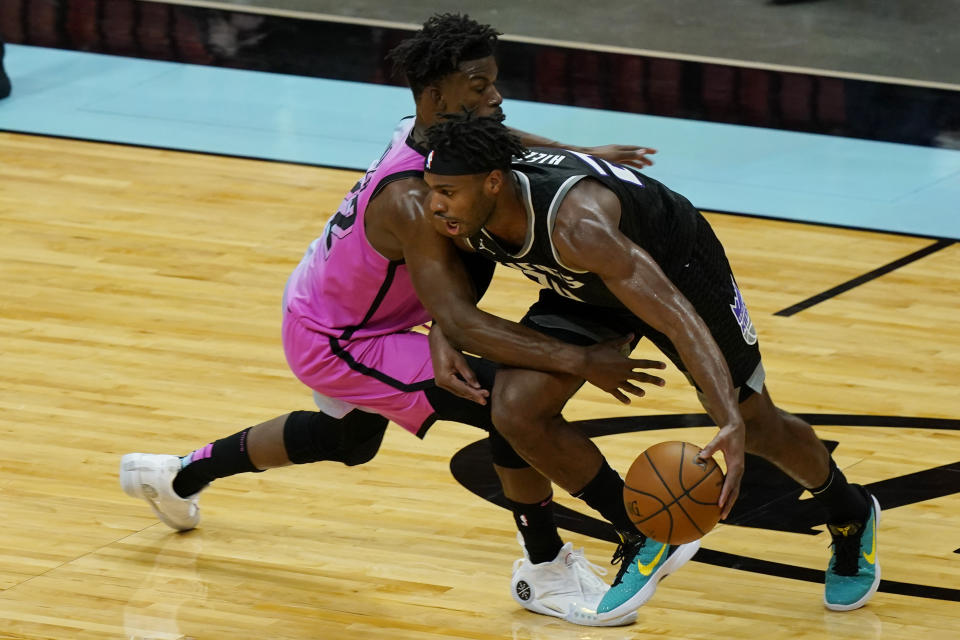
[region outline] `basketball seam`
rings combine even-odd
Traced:
[[[694,485],[690,489],[691,491],[711,477],[714,473],[719,471],[723,475],[719,465],[715,465],[712,470]],[[687,490],[686,495],[690,500],[692,502],[699,505],[713,505],[718,503],[702,501],[695,498]]]
[[[674,503],[666,503],[658,496],[648,492],[637,489],[625,484],[625,488],[639,495],[648,497],[660,503],[661,507],[657,509],[654,513],[640,520],[633,520],[631,517],[631,522],[638,524],[645,522],[662,511],[667,511],[669,514],[669,505]],[[630,516],[629,509],[628,511],[628,517]]]
[[[648,492],[638,490],[625,484],[625,487],[636,493],[653,499],[661,504],[660,509],[640,520],[630,520],[636,525],[644,523],[662,512],[666,513],[669,520],[668,539],[672,536],[674,525],[674,518],[670,508],[675,504],[702,537],[705,533],[699,525],[690,515],[680,501],[685,495],[692,503],[700,505],[712,505],[716,503],[699,501],[689,493],[711,477],[715,471],[722,471],[715,461],[711,460],[714,466],[709,472],[688,488],[683,484],[683,464],[685,457],[687,443],[681,443],[680,465],[678,467],[678,483],[683,492],[676,497],[649,455],[645,450],[643,454],[651,468],[659,479],[663,487],[672,499],[668,504],[659,497]]]
[[[679,497],[675,496],[670,488],[665,481],[659,470],[655,465],[648,453],[644,450],[644,454],[651,468],[657,476],[661,483],[673,500],[670,504],[661,509],[666,511],[669,519],[669,528],[666,538],[669,539],[672,537],[673,525],[673,517],[669,507],[676,503],[682,509],[678,502]],[[681,464],[682,462],[682,454],[681,456]]]
[[[692,502],[699,505],[717,505],[713,502],[700,501],[689,494],[689,490],[685,490],[683,494],[678,498],[665,486],[672,499],[670,502],[664,502],[659,496],[636,488],[630,485],[625,483],[624,487],[634,493],[648,497],[657,501],[662,505],[659,510],[666,509],[675,504],[685,495]],[[710,478],[714,472],[722,471],[719,466],[715,466],[707,475],[691,487],[690,490],[694,489],[704,481]],[[659,474],[655,467],[651,464],[651,468]],[[651,516],[640,521],[644,521]]]
[[[704,478],[702,478],[689,489],[686,488],[683,483],[683,468],[686,450],[686,443],[681,443],[681,450],[680,463],[678,466],[678,483],[683,491],[680,497],[684,497],[691,498],[690,491],[698,486],[702,482]],[[677,506],[699,533],[701,537],[706,534],[691,516],[677,498]]]

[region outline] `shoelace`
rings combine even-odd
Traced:
[[[608,570],[603,566],[590,562],[585,556],[584,548],[582,547],[571,552],[573,556],[576,564],[593,573],[601,576],[605,576],[608,574]]]
[[[832,536],[832,544],[834,551],[835,559],[833,571],[836,575],[845,576],[853,576],[858,574],[858,564],[863,528],[857,533],[847,536],[840,535]]]
[[[631,540],[625,541],[621,541],[615,551],[611,560],[612,565],[620,564],[621,565],[611,587],[615,587],[621,583],[623,578],[630,566],[633,558],[645,542],[646,538],[642,536]]]

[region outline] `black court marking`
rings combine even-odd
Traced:
[[[256,156],[233,153],[217,152],[151,144],[138,143],[62,134],[39,133],[35,132],[11,129],[0,127],[0,133],[41,138],[126,147],[140,149],[189,154],[203,156],[224,158],[300,166],[341,171],[364,172],[368,166],[350,166],[275,158],[266,156]]]
[[[956,241],[960,239],[952,237],[878,228],[834,222],[816,221],[780,216],[773,214],[751,213],[720,209],[707,206],[697,206],[696,208],[706,215],[726,215],[764,220],[801,224],[810,226],[839,229],[905,237],[910,237],[934,240],[943,240]]]
[[[824,570],[801,567],[743,556],[702,547],[694,557],[694,561],[767,575],[817,583],[824,582]],[[949,601],[960,601],[960,589],[956,589],[881,579],[878,592]]]
[[[821,293],[815,295],[801,302],[776,312],[776,316],[788,317],[872,280],[880,277],[897,269],[927,256],[955,243],[955,240],[941,239],[933,244],[848,281]]]
[[[59,134],[51,134],[9,129],[0,127],[0,133],[15,135],[64,140],[84,143],[99,144],[196,155],[301,166],[338,171],[365,172],[368,166],[351,166],[286,159],[190,149],[158,145],[154,145]],[[760,219],[806,226],[844,229],[897,236],[934,239],[951,244],[959,240],[951,238],[945,238],[899,230],[866,227],[809,220],[804,220],[765,214],[740,212],[715,208],[707,206],[695,207],[705,214],[715,214]]]
[[[803,500],[796,484],[770,463],[748,454],[739,498],[725,524],[818,536],[824,532],[813,527],[824,524],[822,511],[810,499]],[[867,489],[878,498],[883,509],[887,510],[960,493],[960,461],[869,484]],[[470,491],[485,500],[509,510],[491,461],[486,439],[467,445],[453,456],[450,466],[454,478]],[[587,420],[575,422],[589,438],[666,429],[715,426],[707,414],[669,414]],[[693,560],[721,567],[823,584],[824,568],[811,569],[702,547]],[[797,415],[814,425],[846,426],[871,429],[910,428],[960,431],[960,420],[901,416],[882,416],[804,413]],[[610,523],[555,503],[555,519],[559,528],[616,544],[620,539]],[[960,589],[887,580],[880,581],[879,592],[955,602],[960,601]],[[837,447],[837,442],[824,441],[831,452]]]

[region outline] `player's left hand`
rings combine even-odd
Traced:
[[[443,335],[438,324],[434,323],[431,329],[429,339],[431,357],[434,369],[434,380],[437,386],[458,396],[482,405],[486,405],[489,391],[482,388],[473,371],[460,351],[454,348]]]
[[[703,448],[700,455],[702,459],[710,458],[718,449],[722,452],[726,466],[726,475],[719,501],[721,509],[721,519],[726,519],[737,499],[739,494],[740,484],[744,470],[745,434],[745,425],[740,423],[724,425],[714,439]]]
[[[611,145],[605,145],[585,148],[584,152],[618,164],[629,165],[641,169],[653,165],[653,160],[647,156],[657,153],[656,149],[638,146],[609,144]]]

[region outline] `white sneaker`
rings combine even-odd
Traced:
[[[572,622],[594,626],[615,626],[632,623],[636,618],[636,611],[632,612],[632,616],[624,616],[620,619],[604,621],[579,622],[571,613],[594,611],[609,587],[597,574],[605,575],[607,570],[586,560],[582,549],[574,550],[571,542],[566,543],[553,561],[536,564],[532,563],[524,546],[522,536],[518,533],[517,538],[523,550],[524,557],[515,561],[511,584],[511,595],[517,603],[533,612],[565,619]]]
[[[195,528],[200,520],[200,515],[198,503],[199,492],[187,498],[181,498],[174,491],[172,485],[173,480],[181,468],[180,457],[173,455],[162,455],[139,453],[132,453],[122,456],[120,468],[120,483],[125,493],[129,496],[146,500],[160,520],[175,530],[184,531]]]

